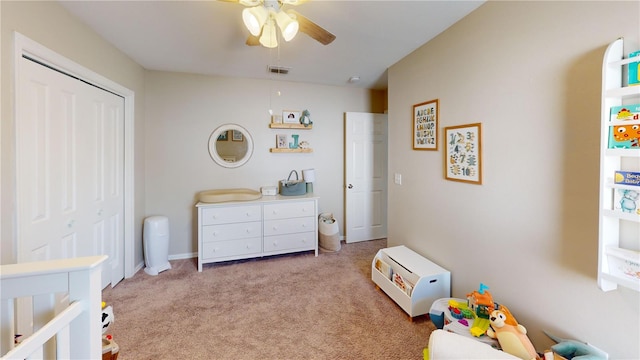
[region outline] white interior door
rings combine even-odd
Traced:
[[[345,237],[347,243],[383,238],[387,236],[387,165],[388,161],[387,148],[387,114],[348,112],[345,115],[345,214]]]
[[[118,96],[27,59],[21,58],[17,84],[16,131],[17,233],[18,262],[23,262],[105,254],[110,257],[103,267],[103,288],[110,283],[114,285],[124,277],[124,231],[123,224],[124,202],[123,190],[124,184],[124,99]]]

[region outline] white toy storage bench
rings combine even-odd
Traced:
[[[411,318],[428,313],[433,302],[438,299],[445,297],[450,297],[450,272],[418,254],[405,246],[397,246],[379,250],[372,262],[372,281],[400,306]],[[404,289],[393,279],[397,273],[405,283]]]

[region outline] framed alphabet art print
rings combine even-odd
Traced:
[[[466,182],[476,184],[482,184],[482,169],[481,146],[481,123],[470,124],[448,127],[444,127],[446,147],[444,165],[445,178],[448,180]]]
[[[413,150],[438,150],[438,132],[439,110],[439,102],[437,98],[420,104],[413,105]]]

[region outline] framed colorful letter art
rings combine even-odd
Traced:
[[[437,99],[418,104],[413,106],[413,150],[438,150],[438,128],[439,114],[438,99]]]
[[[482,184],[482,178],[481,139],[481,123],[447,127],[444,128],[445,134],[446,147],[444,163],[445,178],[449,180],[465,182],[476,184]]]

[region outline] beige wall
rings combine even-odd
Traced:
[[[344,112],[382,112],[384,104],[374,101],[381,96],[366,89],[314,85],[279,81],[242,79],[150,71],[146,75],[146,179],[146,205],[149,215],[157,214],[168,216],[170,221],[170,253],[172,258],[192,257],[197,252],[196,195],[201,190],[242,187],[259,190],[261,186],[276,186],[278,181],[287,177],[292,169],[302,177],[301,169],[314,168],[316,173],[314,192],[319,198],[319,212],[332,211],[339,220],[342,235],[343,217],[343,124]],[[224,168],[213,162],[209,155],[207,146],[209,137],[215,128],[226,123],[237,123],[251,132],[255,145],[253,156],[244,166],[232,169]],[[280,114],[283,109],[298,110],[309,109],[314,129],[303,131],[269,129],[269,108]],[[307,154],[278,154],[269,152],[269,148],[275,147],[276,134],[300,134],[300,141],[307,140],[314,152]]]
[[[18,32],[59,54],[135,92],[136,97],[134,134],[135,138],[135,207],[136,241],[134,258],[136,263],[140,263],[142,259],[141,231],[144,214],[144,109],[142,105],[144,97],[144,72],[142,68],[111,45],[96,35],[93,31],[77,20],[55,1],[34,2],[2,0],[0,4],[1,10],[1,46],[2,50],[1,73],[2,81],[1,114],[2,118],[1,131],[1,175],[2,193],[1,223],[2,251],[0,262],[5,263],[13,261],[14,221],[14,192],[15,184],[14,139],[12,83],[13,31]]]
[[[640,48],[640,2],[489,2],[389,69],[389,245],[405,244],[451,271],[453,297],[464,297],[482,282],[489,286],[495,300],[508,306],[519,321],[527,327],[536,347],[541,351],[552,343],[542,334],[543,329],[564,337],[587,341],[607,351],[613,359],[640,359],[639,331],[640,307],[639,293],[622,288],[606,293],[599,290],[596,281],[598,230],[599,125],[602,56],[606,46],[621,35],[625,37],[625,53]],[[443,175],[443,144],[438,151],[413,151],[410,141],[412,105],[434,98],[440,99],[440,128],[469,123],[482,122],[483,186],[446,181]],[[403,185],[393,185],[393,173],[403,174]]]

